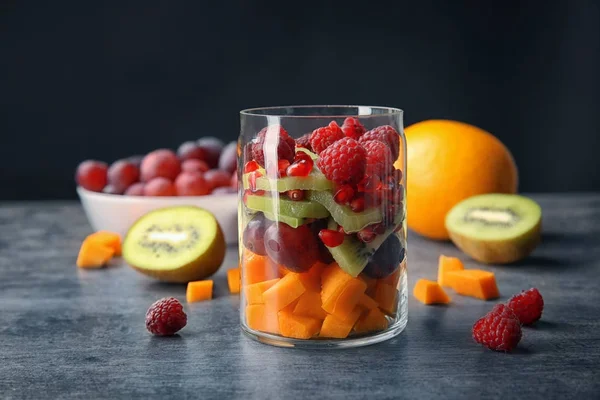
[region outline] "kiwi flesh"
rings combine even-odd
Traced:
[[[334,259],[339,264],[340,268],[352,276],[357,277],[365,268],[377,250],[394,231],[396,227],[390,227],[382,234],[376,236],[374,240],[368,243],[362,242],[353,235],[346,235],[344,242],[340,245],[332,248],[327,247]],[[337,230],[339,226],[332,218],[328,223],[328,229]]]
[[[257,195],[247,195],[245,204],[248,209],[279,216],[286,216],[298,218],[325,218],[329,216],[327,209],[317,202],[307,200],[295,201],[282,196],[276,197]]]
[[[332,192],[326,191],[311,191],[307,193],[307,198],[312,201],[319,203],[325,207],[331,215],[335,222],[343,227],[344,231],[348,233],[354,233],[359,231],[365,227],[372,224],[382,222],[383,216],[380,207],[367,209],[361,212],[353,212],[350,207],[336,203]]]
[[[163,281],[183,283],[203,279],[215,273],[222,264],[225,254],[226,246],[222,230],[212,213],[199,207],[189,206],[177,206],[158,209],[150,212],[141,217],[130,227],[123,242],[123,258],[131,267],[144,274]]]
[[[305,177],[295,177],[269,178],[264,174],[256,179],[255,189],[259,190],[279,192],[284,192],[290,190],[332,190],[334,186],[333,182],[329,181],[319,170],[313,169],[309,175]],[[244,188],[248,189],[251,187],[249,177],[251,173],[245,173],[242,178]]]
[[[303,218],[299,218],[283,214],[275,214],[268,212],[263,212],[264,216],[269,220],[275,222],[281,222],[286,224],[293,228],[297,228],[305,223],[305,221]]]
[[[451,239],[457,247],[477,261],[489,264],[505,264],[515,262],[524,258],[530,254],[541,241],[541,224],[542,214],[541,207],[534,201],[524,196],[509,194],[486,194],[471,197],[455,205],[446,216],[445,225]]]

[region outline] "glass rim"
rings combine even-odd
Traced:
[[[384,106],[352,105],[290,105],[288,106],[277,106],[257,107],[244,109],[239,112],[242,116],[265,117],[294,118],[338,118],[355,117],[366,118],[401,115],[405,112],[399,108]],[[287,109],[310,109],[308,108],[323,109],[356,109],[357,113],[353,113],[341,114],[333,112],[330,114],[315,114],[309,115],[280,113],[276,113],[277,110],[284,111]],[[381,113],[372,113],[373,110],[385,111]]]

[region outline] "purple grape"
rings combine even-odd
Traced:
[[[392,274],[399,266],[405,255],[405,251],[396,235],[392,234],[387,238],[377,250],[374,255],[370,258],[369,262],[363,271],[368,277],[379,279],[384,278]]]
[[[220,155],[219,162],[219,169],[227,171],[231,174],[236,170],[237,166],[237,142],[234,141],[227,144],[224,148]]]
[[[254,253],[261,255],[267,255],[265,248],[264,239],[265,233],[271,223],[270,221],[265,218],[262,214],[258,214],[249,222],[244,230],[242,240],[245,247]]]

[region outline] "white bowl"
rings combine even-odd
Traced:
[[[200,196],[162,197],[130,196],[107,194],[89,191],[79,186],[77,191],[88,220],[94,230],[106,230],[118,233],[123,237],[134,222],[140,217],[153,210],[165,207],[187,205],[197,206],[209,211],[215,216],[223,231],[226,242],[229,245],[238,243],[237,209],[238,205],[237,193]]]

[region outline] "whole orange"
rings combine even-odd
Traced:
[[[407,223],[410,228],[421,235],[434,239],[444,240],[449,238],[444,225],[444,220],[447,213],[455,204],[471,196],[488,193],[516,193],[518,185],[518,171],[512,156],[508,149],[494,136],[488,132],[475,126],[460,122],[448,120],[427,120],[410,126],[405,129],[407,144]]]

